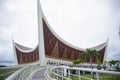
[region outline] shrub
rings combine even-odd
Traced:
[[[100,70],[102,69],[101,65],[99,64],[98,63],[97,69]]]

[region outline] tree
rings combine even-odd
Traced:
[[[107,61],[104,61],[103,64],[102,68],[105,70],[106,70],[107,66],[106,68]]]
[[[82,57],[83,55],[83,58],[86,58],[84,57],[89,58],[89,61],[91,65],[92,70],[93,69],[92,62],[92,56],[95,55],[96,55],[99,62],[100,62],[100,56],[98,52],[99,51],[88,49],[83,53]]]
[[[77,60],[74,60],[72,61],[74,65],[83,63],[84,61],[81,59]]]
[[[101,59],[100,55],[98,51],[94,50],[94,54],[96,55],[97,59],[97,69],[100,70],[102,68],[101,63]]]
[[[116,62],[116,60],[112,60],[108,62],[110,66],[110,67],[115,66]]]
[[[116,60],[111,60],[107,63],[109,63],[110,67],[114,67],[115,69],[119,71],[119,67],[120,61]],[[115,67],[115,65],[116,65],[116,66]]]
[[[89,57],[89,61],[91,65],[92,70],[93,69],[92,62],[92,56],[95,55],[96,55],[98,61],[100,64],[100,56],[98,52],[99,51],[88,49],[83,53],[83,58],[87,57],[88,59]],[[94,79],[94,73],[92,71],[92,79]]]
[[[78,60],[73,60],[73,64],[79,64],[81,62]]]
[[[116,71],[120,71],[120,61],[117,60],[116,62],[116,66],[115,67]]]

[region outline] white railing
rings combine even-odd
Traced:
[[[31,73],[32,72],[35,70],[40,68],[39,65],[35,64],[37,65],[28,65],[22,68],[11,75],[7,78],[5,79],[8,80],[27,80],[27,79]]]
[[[45,73],[44,74],[47,80],[53,80],[53,78],[49,75],[51,74],[50,67],[47,67]]]
[[[63,80],[68,80],[68,78],[64,76],[64,72],[57,70],[57,66],[53,67],[52,65],[52,67],[48,67],[46,73],[46,74],[48,77],[48,79],[46,80],[60,80],[58,79]],[[60,72],[61,75],[59,75]],[[57,74],[57,72],[58,72],[58,73]]]
[[[60,78],[61,80],[71,80],[70,76],[74,75],[73,76],[77,76],[79,80],[82,78],[83,79],[83,78],[87,80],[95,80],[91,78],[85,77],[84,76],[81,76],[81,74],[80,71],[84,71],[84,72],[86,71],[87,72],[93,73],[93,72],[96,73],[96,78],[97,78],[97,80],[100,80],[100,75],[99,75],[100,73],[104,73],[104,74],[113,74],[113,75],[120,75],[120,72],[115,72],[115,71],[105,71],[105,70],[90,69],[91,68],[69,67],[69,66],[57,66],[50,69],[52,70],[55,79],[56,78],[58,80]],[[78,72],[77,74],[72,74],[70,71],[70,70],[74,70]],[[64,71],[64,69],[67,69]],[[65,77],[65,76],[67,76]],[[66,71],[66,72],[65,72]],[[67,77],[67,78],[66,78]]]
[[[45,75],[46,79],[49,80],[56,80],[53,76],[54,73],[53,73],[51,69],[53,68],[49,66],[47,66],[47,68],[44,75]]]

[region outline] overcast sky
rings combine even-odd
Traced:
[[[53,30],[62,38],[68,42],[72,44],[81,48],[87,48],[95,46],[104,42],[108,40],[106,39],[109,38],[108,53],[107,60],[114,59],[119,59],[120,61],[120,40],[118,35],[120,23],[120,0],[40,0],[41,2],[42,9],[44,14]],[[12,40],[12,36],[14,40],[14,41],[25,46],[31,47],[33,48],[38,44],[38,40],[37,19],[37,0],[0,0],[0,63],[8,61],[9,62],[13,61],[14,59],[13,55]]]

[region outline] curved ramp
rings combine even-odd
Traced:
[[[47,80],[45,77],[44,73],[45,73],[46,68],[42,68],[44,69],[41,69],[37,71],[33,74],[29,80]]]

